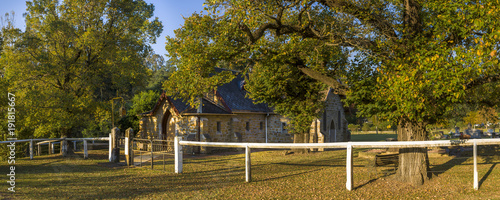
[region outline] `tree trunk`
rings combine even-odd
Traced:
[[[399,153],[399,167],[397,172],[397,176],[400,181],[404,182],[408,182],[414,185],[421,185],[431,177],[431,174],[427,171],[429,171],[429,161],[427,152],[427,148],[400,148]],[[425,123],[412,121],[407,119],[400,119],[398,125],[398,141],[423,141],[427,140],[427,132],[425,127]]]
[[[309,133],[301,133],[299,134],[295,133],[293,138],[293,143],[309,143]],[[294,152],[299,153],[308,153],[309,151],[309,149],[293,149],[290,151]]]
[[[61,141],[61,155],[64,157],[74,154],[74,150],[75,150],[73,143],[74,142],[68,141],[64,141],[66,142]],[[71,131],[67,129],[62,129],[62,133],[61,138],[71,138]],[[66,147],[64,147],[66,151],[64,153],[63,150],[63,145]]]

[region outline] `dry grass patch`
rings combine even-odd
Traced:
[[[382,173],[369,177],[370,168],[365,167],[370,161],[364,158],[354,158],[354,191],[346,191],[345,186],[345,150],[328,151],[305,154],[293,154],[284,156],[282,151],[262,151],[252,153],[252,183],[245,183],[244,154],[217,156],[185,156],[183,174],[173,174],[173,161],[171,157],[166,158],[166,171],[161,170],[163,160],[155,160],[155,170],[151,170],[149,164],[142,167],[129,167],[104,165],[107,161],[106,150],[92,150],[87,161],[79,153],[70,158],[63,159],[59,156],[38,156],[34,160],[18,159],[16,165],[16,194],[8,193],[6,183],[1,194],[1,198],[26,199],[120,199],[124,198],[139,199],[267,199],[271,198],[286,199],[452,199],[499,199],[500,171],[498,147],[495,153],[488,156],[479,156],[479,168],[480,188],[477,192],[472,188],[473,174],[472,157],[455,157],[451,156],[431,157],[431,168],[436,174],[426,185],[415,187],[393,180],[394,174],[389,172],[386,176]],[[6,174],[8,169],[7,163],[1,163],[0,172]],[[391,169],[382,167],[378,171],[385,171]],[[355,149],[355,155],[363,149]]]

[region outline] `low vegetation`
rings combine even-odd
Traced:
[[[376,176],[373,168],[367,167],[371,163],[369,159],[357,157],[358,153],[366,149],[355,149],[354,170],[354,191],[347,191],[345,187],[345,150],[335,150],[305,154],[293,154],[284,156],[283,151],[256,151],[252,153],[252,182],[245,183],[244,154],[189,156],[185,156],[183,174],[173,174],[173,160],[171,156],[166,157],[165,172],[162,167],[163,160],[155,160],[155,170],[150,170],[150,162],[140,167],[129,167],[108,163],[107,150],[90,150],[90,159],[84,160],[81,151],[69,158],[63,158],[58,155],[50,155],[36,156],[34,160],[24,158],[16,160],[16,193],[7,192],[7,184],[3,184],[4,188],[0,194],[2,199],[99,199],[106,198],[159,199],[261,199],[275,198],[306,199],[474,199],[499,199],[498,186],[500,185],[499,150],[496,146],[495,154],[482,152],[478,159],[480,186],[479,191],[473,190],[473,160],[470,154],[464,154],[460,157],[441,155],[430,157],[430,167],[435,177],[422,186],[416,187],[396,181],[390,167],[378,167]],[[7,162],[0,165],[1,173],[6,174],[8,169]]]

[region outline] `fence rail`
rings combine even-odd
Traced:
[[[460,140],[447,140],[425,141],[413,141],[371,142],[348,142],[326,143],[243,143],[221,142],[208,142],[186,141],[179,141],[179,145],[194,146],[219,147],[230,148],[244,148],[247,146],[251,148],[281,149],[292,149],[325,148],[346,148],[350,145],[354,148],[378,148],[393,147],[402,148],[425,147],[461,146],[470,146],[475,143],[479,145],[491,145],[500,144],[500,139],[482,139]]]
[[[500,145],[500,139],[481,139],[459,140],[448,140],[426,141],[403,141],[381,142],[351,142],[329,143],[257,143],[239,143],[217,142],[180,141],[180,137],[176,137],[174,141],[175,153],[175,173],[182,173],[183,164],[182,157],[182,145],[189,146],[219,147],[230,148],[245,148],[245,175],[247,183],[251,181],[251,158],[250,156],[252,148],[271,149],[299,149],[322,148],[345,148],[347,153],[346,162],[346,187],[350,192],[353,188],[353,148],[403,148],[426,147],[464,146],[473,146],[474,174],[474,189],[478,190],[479,187],[478,182],[477,159],[477,145]]]
[[[403,148],[426,147],[465,146],[473,146],[474,174],[474,189],[478,191],[477,150],[477,145],[500,145],[500,138],[492,139],[449,140],[425,141],[403,141],[381,142],[351,142],[329,143],[242,143],[220,142],[208,142],[186,141],[181,141],[179,137],[175,137],[172,146],[172,141],[166,140],[132,139],[133,143],[132,150],[137,150],[141,153],[145,149],[139,149],[136,143],[141,143],[146,144],[146,151],[151,153],[151,162],[153,167],[153,163],[154,152],[167,153],[174,151],[174,157],[175,173],[182,173],[183,165],[183,159],[182,146],[200,146],[209,147],[232,148],[245,148],[245,177],[247,182],[251,182],[251,149],[259,148],[262,149],[286,149],[345,148],[347,156],[346,159],[346,187],[349,191],[353,189],[353,148]],[[37,144],[49,143],[63,141],[84,141],[84,158],[88,158],[87,141],[102,140],[109,141],[109,146],[110,162],[112,150],[111,147],[112,142],[110,133],[110,137],[82,138],[48,138],[32,139],[16,140],[0,141],[0,144],[5,143],[11,143],[30,142],[30,159],[33,159],[33,141],[42,141]]]
[[[28,142],[30,143],[29,150],[30,154],[30,158],[32,161],[34,154],[34,146],[33,142],[40,141],[42,141],[36,144],[38,147],[38,155],[42,154],[41,153],[41,145],[45,144],[49,144],[49,153],[54,153],[54,145],[53,147],[54,142],[68,141],[72,141],[75,142],[75,147],[76,145],[76,141],[83,141],[84,151],[84,158],[86,159],[88,158],[87,141],[93,141],[100,140],[109,141],[111,142],[109,137],[97,137],[95,138],[42,138],[30,139],[14,140],[0,141],[0,144],[7,143],[19,143]]]

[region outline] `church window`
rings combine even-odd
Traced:
[[[221,132],[221,123],[219,120],[217,123],[217,133],[220,134]]]

